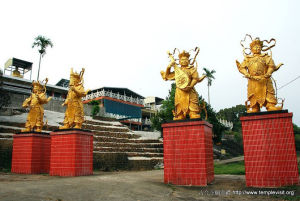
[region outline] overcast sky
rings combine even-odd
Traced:
[[[235,64],[235,60],[243,61],[242,48],[240,44],[246,33],[265,39],[275,38],[278,42],[272,51],[275,64],[284,63],[281,69],[273,74],[279,88],[300,75],[300,38],[300,1],[295,0],[269,1],[257,0],[245,1],[235,0],[177,1],[173,0],[147,1],[138,0],[76,1],[9,0],[0,2],[1,11],[0,63],[1,69],[9,58],[14,57],[33,62],[33,80],[37,75],[39,55],[37,49],[31,49],[34,38],[40,34],[51,39],[54,44],[54,48],[48,48],[47,53],[42,60],[40,75],[41,80],[48,76],[50,84],[55,84],[62,78],[68,78],[71,66],[78,71],[85,66],[85,88],[95,89],[103,86],[112,87],[126,87],[145,97],[150,96],[167,97],[171,82],[161,80],[160,71],[165,69],[169,62],[166,52],[175,48],[189,50],[197,46],[201,49],[198,58],[198,73],[203,74],[203,67],[216,70],[215,79],[212,84],[211,91],[211,105],[216,111],[239,104],[243,104],[247,98],[247,81],[238,71]],[[277,91],[278,97],[285,98],[285,108],[294,113],[293,121],[300,126],[300,98],[299,94],[300,78],[289,85]],[[207,79],[195,86],[198,93],[207,99]]]

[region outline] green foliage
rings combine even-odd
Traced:
[[[46,49],[48,46],[53,47],[53,44],[51,40],[50,39],[40,35],[36,37],[34,42],[32,46],[32,48],[37,47],[39,48],[39,52],[42,56],[43,55],[46,53]]]
[[[293,124],[294,134],[296,135],[300,135],[300,127],[299,127],[295,124]]]
[[[213,108],[212,108],[210,104],[206,103],[202,97],[203,96],[199,96],[199,103],[205,102],[207,113],[208,118],[207,121],[213,125],[214,141],[215,142],[220,142],[222,137],[223,133],[227,128],[220,123],[217,118],[217,114]],[[201,116],[204,120],[205,116],[205,112],[203,111],[201,111]]]
[[[240,162],[236,162],[227,164],[215,164],[214,167],[214,173],[217,174],[225,174],[240,175],[244,175],[245,173],[245,168],[244,161],[238,161]]]
[[[152,129],[161,131],[161,124],[167,121],[171,121],[173,118],[173,112],[172,112],[175,108],[175,100],[176,84],[174,83],[172,83],[171,88],[171,90],[169,90],[169,94],[167,98],[166,96],[166,100],[164,100],[162,104],[161,109],[155,116],[151,118],[152,125]]]
[[[229,108],[221,109],[217,114],[218,118],[221,119],[225,119],[225,120],[233,122],[233,131],[241,131],[241,124],[240,119],[239,119],[241,115],[247,111],[245,105],[236,105],[236,106]]]
[[[211,86],[212,82],[212,79],[216,79],[215,78],[213,74],[217,72],[215,70],[211,70],[211,72],[209,69],[205,68],[202,69],[205,71],[205,74],[208,81],[208,86]]]
[[[0,143],[0,171],[3,171],[10,170],[11,166],[12,152],[12,141],[8,140],[1,140]]]
[[[92,116],[94,117],[95,116],[100,112],[99,101],[95,100],[90,101],[88,104],[89,104],[93,106],[92,109]]]

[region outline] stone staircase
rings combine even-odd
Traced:
[[[138,139],[141,137],[135,134],[127,127],[116,121],[109,119],[102,118],[101,120],[94,120],[87,117],[82,128],[87,129],[92,131],[94,135],[94,168],[105,170],[116,170],[120,169],[131,170],[136,170],[151,169],[162,164],[163,162],[163,142],[157,139]],[[18,123],[11,120],[7,121],[0,116],[0,141],[12,141],[12,135],[20,131],[24,127],[24,123]],[[58,125],[45,125],[43,132],[49,132],[58,129]]]

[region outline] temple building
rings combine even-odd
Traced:
[[[109,117],[118,119],[121,122],[136,130],[142,130],[142,109],[144,106],[144,97],[134,92],[127,88],[103,87],[96,89],[90,91],[84,99],[83,97],[83,103],[87,103],[93,100],[98,100],[99,102],[100,109],[102,112],[101,116]]]

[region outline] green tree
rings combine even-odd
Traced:
[[[99,113],[100,109],[99,105],[99,101],[95,100],[93,100],[88,103],[88,104],[92,105],[92,116],[94,117]]]
[[[40,67],[41,61],[41,57],[43,57],[46,53],[46,48],[49,46],[53,47],[53,44],[50,39],[40,35],[36,37],[34,42],[32,46],[32,48],[37,47],[40,49],[38,50],[40,55],[39,62],[39,66],[38,71],[37,80],[39,80]]]
[[[213,74],[217,72],[215,70],[211,70],[211,72],[209,69],[205,68],[202,69],[205,71],[205,74],[207,78],[208,82],[207,87],[208,85],[208,102],[210,105],[210,93],[209,88],[212,84],[212,79],[216,79],[215,78]]]
[[[202,96],[199,96],[199,103],[205,102],[207,113],[208,118],[207,119],[208,122],[213,125],[213,132],[214,136],[213,139],[215,143],[220,142],[222,138],[223,133],[227,130],[227,128],[221,124],[218,120],[216,111],[212,108],[210,104],[206,103]],[[202,109],[201,114],[201,116],[204,120],[205,116],[205,113]]]
[[[160,110],[156,115],[151,118],[152,125],[152,129],[159,130],[161,130],[161,124],[167,121],[169,121],[173,120],[173,112],[172,112],[175,108],[175,98],[176,84],[172,82],[171,89],[169,90],[169,94],[167,98],[166,96],[166,100],[163,101]]]

